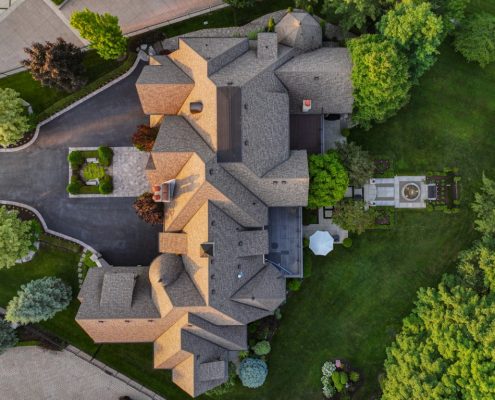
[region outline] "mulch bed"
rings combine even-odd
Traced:
[[[7,146],[6,149],[11,149],[19,147],[27,143],[34,137],[35,133],[35,128],[33,131],[27,132],[21,140],[14,144]]]
[[[38,217],[31,211],[27,209],[20,207],[12,205],[3,205],[9,210],[17,210],[19,218],[24,221],[35,220],[36,220],[40,222]]]

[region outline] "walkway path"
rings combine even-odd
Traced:
[[[25,150],[12,153],[0,153],[0,199],[20,202],[33,206],[41,213],[49,228],[80,240],[95,248],[111,265],[146,265],[158,254],[157,241],[159,226],[151,226],[143,222],[135,215],[132,205],[134,198],[109,198],[69,199],[65,189],[67,183],[68,169],[66,159],[69,147],[96,147],[100,145],[116,146],[130,146],[132,133],[137,125],[146,122],[135,88],[135,82],[142,68],[140,65],[130,76],[115,85],[42,127],[37,141]]]
[[[105,400],[116,399],[126,395],[135,400],[162,399],[151,392],[146,393],[133,387],[121,380],[110,375],[101,369],[69,351],[53,351],[34,346],[18,347],[10,349],[0,356],[0,389],[2,398],[12,400],[54,400],[67,399],[90,400],[98,399]]]

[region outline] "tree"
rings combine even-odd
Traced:
[[[408,102],[411,85],[409,77],[407,58],[396,48],[394,43],[377,35],[364,35],[349,41],[348,46],[353,61],[352,74],[354,105],[353,120],[369,130],[372,121],[382,122],[394,114]]]
[[[246,358],[240,363],[239,370],[239,376],[243,385],[249,388],[256,388],[262,386],[266,379],[268,373],[268,369],[267,365],[264,361],[260,359],[250,358]]]
[[[53,317],[56,313],[65,309],[69,304],[71,300],[71,288],[60,279],[55,277],[45,277],[40,279],[34,280],[26,284],[22,285],[16,296],[8,303],[6,312],[5,319],[13,323],[25,324],[34,323],[47,320]]]
[[[83,63],[83,54],[79,48],[71,43],[67,43],[63,38],[58,38],[55,43],[47,41],[44,45],[40,43],[33,43],[30,48],[23,48],[30,58],[21,61],[21,64],[26,67],[31,74],[33,79],[41,83],[41,85],[61,90],[67,92],[73,92],[80,89],[88,80],[84,77],[85,69]]]
[[[412,0],[404,0],[396,5],[393,9],[387,12],[381,19],[377,26],[382,35],[396,44],[398,48],[404,52],[407,56],[409,61],[409,68],[411,79],[415,82],[435,63],[438,50],[443,38],[443,25],[442,18],[434,13],[431,9],[431,5],[427,2],[418,4]]]
[[[308,202],[308,208],[318,208],[326,206],[332,206],[343,198],[348,187],[349,183],[348,175],[335,152],[328,152],[323,154],[314,154],[309,156],[309,172],[310,180]]]
[[[257,342],[253,348],[254,353],[259,356],[263,356],[269,354],[271,350],[271,346],[269,342],[267,340],[263,340],[258,342]]]
[[[95,49],[102,58],[107,60],[120,58],[126,52],[127,40],[123,35],[120,27],[118,23],[118,17],[111,15],[107,13],[103,14],[99,14],[91,11],[86,8],[81,11],[76,11],[72,13],[70,20],[71,25],[78,30],[81,36],[89,41],[91,47]]]
[[[348,30],[354,27],[363,30],[367,25],[369,21],[377,21],[379,18],[395,0],[324,0],[322,11],[327,14],[329,18],[335,14],[340,16],[340,24],[344,29]]]
[[[10,88],[0,88],[0,146],[7,147],[18,142],[30,128],[29,119],[26,114],[24,106],[19,94],[14,90]]]
[[[33,244],[33,223],[30,221],[23,221],[18,218],[18,210],[9,210],[4,206],[0,206],[0,269],[12,267],[18,259],[20,259],[28,254]]]
[[[482,181],[482,186],[480,192],[476,193],[472,207],[476,215],[475,224],[477,230],[486,236],[493,236],[495,233],[495,182],[487,177],[483,172]]]
[[[139,125],[136,132],[133,134],[132,141],[133,145],[140,151],[151,152],[155,142],[159,130],[155,127],[150,127],[146,125]]]
[[[403,326],[394,343],[387,350],[385,365],[386,376],[383,382],[383,400],[417,400],[426,398],[434,400],[447,399],[470,399],[477,400],[495,398],[495,355],[493,351],[495,340],[493,329],[495,325],[495,254],[493,250],[478,244],[474,249],[462,255],[456,275],[444,275],[437,288],[423,288],[419,290],[414,310],[403,322]],[[481,279],[473,279],[473,275],[478,275]]]
[[[445,35],[455,29],[456,25],[461,22],[464,18],[466,8],[470,1],[471,0],[421,0],[421,1],[430,3],[432,9],[437,15],[441,16],[443,20],[444,30]]]
[[[18,338],[15,331],[7,321],[0,319],[0,355],[7,349],[15,346],[18,342]]]
[[[455,38],[455,49],[459,52],[469,61],[478,62],[483,69],[487,65],[495,61],[495,16],[487,13],[480,13],[472,16],[468,20],[458,31]]]
[[[163,223],[164,215],[164,206],[162,202],[154,202],[152,193],[145,193],[137,198],[133,206],[138,216],[146,222],[150,224],[159,224]]]
[[[371,179],[375,169],[375,165],[373,160],[367,151],[364,150],[358,145],[353,142],[337,143],[337,148],[336,150],[340,160],[346,169],[349,177],[350,185],[361,187]]]
[[[360,234],[373,226],[376,216],[375,211],[372,207],[366,210],[364,201],[355,201],[351,200],[349,201],[344,201],[337,204],[333,212],[332,217],[333,222],[344,229],[350,232],[354,232]]]

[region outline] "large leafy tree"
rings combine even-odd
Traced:
[[[18,340],[15,330],[11,326],[7,321],[0,319],[0,355],[7,349],[13,347],[17,344]]]
[[[35,323],[47,320],[53,317],[56,313],[65,309],[69,304],[71,300],[71,288],[60,279],[55,277],[45,277],[40,279],[34,280],[26,284],[22,285],[16,296],[8,303],[5,318],[8,321],[21,324]]]
[[[55,43],[49,41],[44,44],[38,43],[33,43],[31,47],[23,50],[28,54],[28,58],[20,62],[28,69],[35,80],[40,82],[42,86],[46,86],[68,92],[72,92],[81,88],[87,82],[84,76],[85,70],[83,63],[83,54],[79,48],[72,43],[68,43],[60,37]]]
[[[308,208],[317,208],[327,206],[331,206],[335,204],[343,198],[349,184],[349,179],[347,173],[338,156],[335,152],[328,152],[323,154],[315,154],[309,156],[309,172],[310,180],[308,202]]]
[[[486,236],[495,236],[495,181],[488,178],[483,173],[482,180],[482,186],[479,192],[475,194],[475,199],[472,205],[472,207],[476,214],[475,225],[477,230]]]
[[[333,222],[347,231],[359,234],[363,233],[367,229],[371,228],[374,224],[376,216],[375,210],[372,207],[366,210],[364,201],[356,201],[351,200],[338,203],[335,207],[332,217]]]
[[[408,69],[408,63],[406,58],[394,43],[377,35],[364,35],[358,38],[351,39],[348,44],[353,63],[352,74],[354,105],[353,120],[366,128],[370,128],[372,121],[382,122],[394,114],[408,102],[411,85]]]
[[[388,349],[385,364],[386,377],[383,383],[383,393],[382,400],[463,399],[481,400],[495,398],[495,336],[494,332],[495,320],[495,251],[483,246],[479,245],[461,257],[457,274],[444,276],[437,288],[426,288],[420,289],[414,310],[404,321],[402,330],[396,337],[395,343]]]
[[[0,89],[0,146],[7,147],[18,142],[30,128],[29,120],[19,94],[14,89],[9,88]]]
[[[355,27],[362,30],[371,22],[377,21],[380,17],[395,0],[324,0],[322,11],[330,16],[334,14],[338,15],[340,18],[340,25],[347,30]]]
[[[99,14],[91,11],[86,8],[81,11],[76,11],[71,15],[70,22],[73,27],[77,29],[82,37],[90,42],[90,46],[95,49],[102,58],[107,59],[115,59],[120,57],[126,52],[127,40],[123,35],[118,22],[118,17],[111,15],[107,13],[103,14]]]
[[[495,61],[495,16],[487,13],[481,13],[471,16],[461,27],[456,34],[455,43],[455,49],[459,52],[469,61],[478,62],[482,68]]]
[[[459,22],[461,22],[464,18],[466,8],[470,1],[471,0],[417,0],[417,2],[427,2],[431,5],[432,9],[436,14],[441,16],[443,20],[445,34],[453,30]]]
[[[353,142],[338,143],[336,151],[342,163],[346,169],[349,177],[349,181],[351,185],[360,187],[369,181],[372,177],[375,169],[375,165],[373,160],[367,151],[364,150],[358,145]]]
[[[404,0],[396,5],[393,9],[387,12],[381,19],[377,26],[382,35],[396,44],[398,48],[404,52],[407,56],[409,61],[409,67],[411,78],[415,82],[433,65],[436,60],[436,54],[438,54],[438,48],[442,41],[443,23],[441,17],[436,15],[431,9],[430,4],[426,2],[418,4],[412,0]]]
[[[17,210],[9,210],[4,206],[0,206],[0,269],[7,268],[15,265],[16,261],[28,254],[33,243],[33,225],[31,221],[23,221],[19,219]]]
[[[164,204],[161,202],[154,202],[152,193],[144,193],[136,199],[133,206],[137,215],[146,222],[150,224],[159,224],[163,223],[164,217]]]

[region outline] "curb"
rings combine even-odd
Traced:
[[[25,149],[32,145],[38,138],[41,127],[90,99],[95,96],[126,78],[131,74],[132,74],[137,67],[140,61],[148,58],[144,52],[140,51],[134,63],[130,68],[130,69],[120,76],[91,93],[73,103],[44,120],[38,123],[36,127],[35,133],[32,139],[28,142],[20,146],[14,148],[6,149],[0,149],[0,153],[10,153],[20,151]]]
[[[97,264],[100,268],[102,266],[102,262],[107,265],[109,264],[103,259],[101,254],[93,248],[87,244],[78,239],[73,238],[69,236],[52,230],[48,228],[46,223],[39,211],[32,207],[28,205],[22,203],[11,201],[0,200],[0,205],[11,205],[27,209],[35,214],[39,220],[45,232],[69,241],[75,242],[81,246],[85,249],[97,255],[98,259]]]

